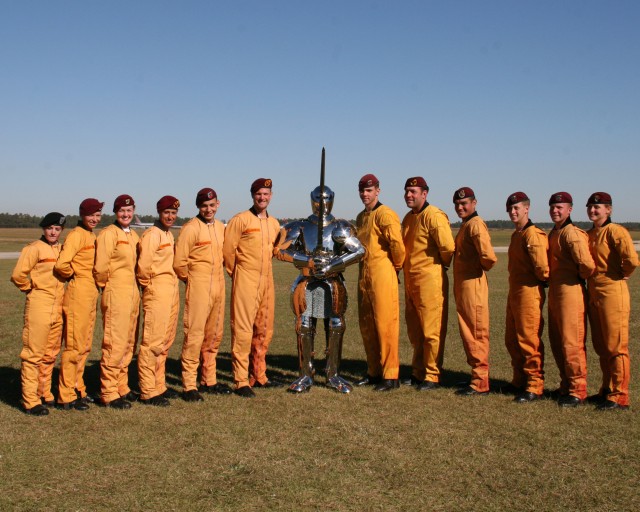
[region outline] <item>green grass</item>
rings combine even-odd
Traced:
[[[445,357],[444,388],[422,394],[408,387],[386,394],[377,394],[368,389],[355,389],[350,396],[339,396],[321,385],[322,377],[308,395],[292,396],[282,389],[257,390],[257,400],[207,396],[204,403],[190,404],[177,400],[166,410],[136,404],[127,412],[92,407],[87,413],[54,411],[46,418],[30,418],[19,411],[19,358],[23,297],[8,280],[14,261],[0,261],[0,306],[4,315],[0,327],[0,458],[0,510],[277,510],[472,511],[564,510],[639,511],[640,437],[639,404],[626,413],[598,413],[589,406],[562,411],[550,399],[526,405],[513,404],[510,396],[494,393],[487,397],[466,399],[453,396],[454,384],[468,376],[452,301]],[[295,343],[288,291],[296,272],[286,264],[275,262],[277,301],[275,334],[268,358],[270,376],[289,381],[297,375]],[[490,273],[492,336],[491,373],[494,389],[510,380],[510,364],[503,342],[507,282],[505,254],[498,254],[499,263]],[[351,301],[344,350],[344,376],[354,380],[366,371],[355,302],[356,268],[346,272]],[[638,348],[640,295],[637,275],[632,278],[632,370],[637,371],[640,354]],[[179,353],[183,339],[180,331],[170,355],[167,378],[171,386],[179,388]],[[97,390],[100,329],[97,330],[87,372],[90,391]],[[230,381],[229,333],[226,329],[219,365],[221,380]],[[589,392],[597,391],[599,380],[597,360],[589,349]],[[408,376],[411,351],[402,325],[401,342],[402,373]],[[558,386],[558,372],[547,350],[547,389]],[[640,400],[638,377],[633,374],[631,390],[634,405]]]

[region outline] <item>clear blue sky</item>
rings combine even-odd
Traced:
[[[129,192],[136,200],[140,214],[155,213],[155,200],[168,193],[182,200],[181,216],[195,215],[194,195],[203,186],[213,186],[222,201],[218,216],[225,219],[250,206],[249,185],[257,177],[272,177],[275,189],[270,212],[278,218],[309,215],[308,192],[318,184],[321,148],[327,149],[327,183],[336,193],[335,215],[353,219],[361,208],[356,181],[368,171],[381,178],[382,201],[404,215],[403,185],[407,176],[424,175],[432,189],[428,199],[457,220],[451,201],[453,191],[460,186],[474,187],[485,219],[505,219],[504,202],[509,193],[523,189],[533,199],[532,218],[548,222],[547,201],[551,193],[566,189],[576,201],[575,220],[586,220],[584,204],[590,192],[605,190],[614,197],[614,221],[639,220],[640,171],[640,1],[188,1],[0,1],[0,172],[3,180],[0,211],[43,214],[52,209],[73,214],[84,197],[97,197],[111,206],[116,195]]]

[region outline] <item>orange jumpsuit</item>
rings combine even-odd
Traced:
[[[140,238],[138,246],[139,256],[136,275],[139,283],[143,289],[142,298],[144,317],[144,328],[138,356],[138,368],[141,399],[147,400],[164,393],[167,389],[165,379],[165,369],[168,352],[174,341],[176,333],[179,309],[179,294],[178,279],[173,269],[174,249],[174,238],[172,233],[157,222],[156,225],[146,230]]]
[[[440,378],[448,318],[448,278],[446,271],[451,262],[455,249],[455,245],[448,218],[443,211],[425,202],[423,209],[418,213],[408,212],[402,222],[402,233],[406,254],[403,269],[405,281],[405,314],[408,336],[413,347],[412,374],[419,381],[425,380],[438,383]]]
[[[199,217],[195,217],[185,224],[181,230],[176,247],[174,261],[174,269],[179,279],[186,282],[185,305],[183,316],[184,340],[181,358],[183,387],[185,391],[197,390],[197,378],[198,364],[202,362],[200,382],[205,386],[217,385],[216,360],[223,334],[225,299],[225,284],[222,249],[224,238],[224,225],[219,221],[208,224]]]
[[[273,333],[275,299],[272,266],[273,249],[281,227],[274,217],[259,218],[252,208],[233,217],[227,225],[223,247],[223,252],[225,268],[232,278],[231,309],[231,327],[232,335],[231,346],[234,381],[237,388],[252,386],[256,383],[265,384],[268,380],[266,373],[266,355]]]
[[[103,319],[104,333],[100,366],[101,399],[105,404],[128,394],[130,390],[128,383],[128,368],[134,352],[137,336],[140,296],[135,275],[139,237],[133,230],[125,231],[116,224],[111,224],[99,233],[96,244],[96,256],[94,270],[94,277],[97,284],[103,291],[101,301],[101,308]]]
[[[629,341],[630,296],[626,279],[630,276],[639,264],[638,256],[629,233],[624,227],[607,221],[601,228],[595,227],[588,231],[590,250],[596,265],[596,272],[588,279],[589,305],[588,312],[591,326],[594,348],[599,357],[603,378],[600,393],[607,399],[623,406],[629,405],[629,382],[630,378]]]
[[[22,339],[23,345],[20,355],[22,361],[21,368],[21,377],[22,399],[24,408],[29,409],[42,404],[41,400],[52,402],[54,397],[51,391],[51,383],[54,364],[60,350],[62,329],[62,305],[64,294],[64,281],[53,273],[54,265],[60,253],[60,244],[50,245],[43,238],[26,246],[22,251],[10,279],[22,291],[27,293],[26,298]]]
[[[505,345],[510,355],[513,372],[512,385],[540,396],[544,390],[543,368],[544,362],[544,346],[541,338],[544,326],[542,311],[546,297],[544,285],[549,277],[549,268],[547,255],[548,241],[546,233],[530,222],[521,230],[516,230],[512,235],[508,253],[509,288],[506,311]]]
[[[405,254],[399,218],[394,211],[378,202],[372,211],[362,211],[356,219],[357,237],[367,251],[359,266],[358,296],[359,314],[359,323],[367,358],[368,376],[386,379],[398,379],[399,369],[399,320],[398,273],[402,266]]]
[[[69,281],[65,292],[63,306],[64,328],[63,333],[64,347],[61,358],[59,377],[58,403],[69,403],[86,396],[87,392],[83,377],[87,358],[91,350],[93,339],[97,305],[98,291],[92,273],[94,263],[96,235],[80,223],[67,236],[55,267],[55,272],[61,277]]]
[[[585,309],[586,295],[584,282],[594,270],[595,264],[589,252],[588,237],[586,233],[572,224],[569,218],[560,229],[554,228],[549,235],[549,264],[550,268],[548,308],[550,345],[561,376],[560,393],[574,396],[582,400],[587,397],[586,352],[585,348],[586,336],[586,318]]]
[[[460,333],[468,363],[471,367],[471,378],[470,387],[481,393],[489,391],[489,324],[488,283],[486,272],[492,268],[497,261],[492,245],[488,229],[484,221],[475,212],[463,222],[455,238],[455,253],[453,269],[454,281],[454,293]]]

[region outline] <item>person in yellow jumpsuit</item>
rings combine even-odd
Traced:
[[[24,248],[12,273],[11,280],[26,296],[21,356],[21,379],[22,401],[25,413],[36,416],[44,416],[49,413],[48,406],[54,405],[54,398],[51,389],[53,367],[61,346],[62,320],[62,303],[64,295],[64,280],[54,274],[54,265],[60,253],[59,238],[64,228],[65,217],[56,211],[46,214],[39,224],[43,231],[42,237]]]
[[[273,385],[266,375],[266,355],[273,333],[275,296],[271,262],[281,226],[276,219],[268,215],[267,209],[272,196],[272,180],[263,178],[259,178],[252,183],[251,190],[253,205],[250,209],[234,216],[227,225],[223,247],[224,267],[232,279],[231,308],[231,326],[232,338],[231,343],[233,375],[237,394],[247,399],[255,396],[251,386],[262,387]]]
[[[448,277],[446,273],[454,254],[455,244],[447,215],[440,209],[428,203],[427,199],[429,188],[423,177],[413,177],[406,180],[404,197],[406,205],[411,209],[405,216],[402,222],[402,233],[406,254],[403,267],[405,283],[405,315],[408,337],[413,347],[412,374],[409,382],[416,385],[419,391],[435,389],[439,387],[448,317]]]
[[[56,274],[68,281],[63,304],[63,317],[64,321],[63,336],[63,349],[60,366],[57,407],[64,409],[86,410],[93,400],[87,392],[84,377],[85,364],[92,347],[96,315],[98,292],[92,273],[94,263],[96,235],[92,232],[100,222],[104,203],[94,198],[86,198],[79,206],[80,219],[77,226],[67,236],[55,267]]]
[[[175,197],[168,195],[162,197],[157,203],[158,221],[143,233],[138,244],[138,260],[136,274],[139,283],[142,288],[142,303],[144,315],[144,325],[138,358],[138,369],[140,389],[140,402],[144,404],[164,407],[169,405],[165,375],[167,357],[176,335],[179,307],[179,294],[178,279],[173,269],[174,251],[174,238],[170,230],[176,220],[180,203]]]
[[[203,401],[201,393],[228,395],[232,390],[226,385],[217,381],[216,360],[222,339],[224,326],[225,292],[225,281],[222,249],[225,229],[223,223],[215,219],[220,202],[214,189],[210,188],[202,188],[196,196],[197,216],[189,221],[182,227],[176,246],[174,261],[174,269],[179,279],[186,283],[184,312],[183,317],[184,340],[181,356],[183,398],[188,401]],[[201,365],[200,386],[198,389],[198,369]]]
[[[594,348],[599,357],[603,380],[598,394],[589,401],[597,402],[597,409],[602,410],[628,409],[629,405],[629,389],[630,373],[629,340],[630,297],[627,281],[639,263],[638,256],[629,233],[627,229],[611,221],[612,201],[610,194],[603,192],[596,192],[590,196],[587,202],[587,213],[594,226],[588,231],[590,251],[596,266],[595,272],[588,278],[588,290],[589,300],[588,311]]]
[[[454,293],[460,333],[468,363],[471,368],[471,383],[455,392],[460,396],[485,395],[489,393],[489,327],[488,280],[486,274],[493,267],[497,261],[491,242],[487,226],[476,211],[477,201],[473,190],[468,187],[462,187],[454,192],[453,201],[456,212],[462,223],[455,239],[455,253],[453,263],[454,285]]]
[[[505,344],[510,356],[513,370],[512,387],[519,391],[514,398],[515,403],[526,403],[542,398],[544,389],[544,348],[542,336],[544,326],[543,309],[546,297],[545,289],[549,276],[549,269],[547,253],[548,241],[546,233],[536,226],[529,218],[530,200],[524,192],[516,192],[507,197],[506,210],[515,227],[508,250],[509,288],[506,311]]]
[[[405,253],[399,217],[394,211],[380,202],[379,197],[380,192],[379,181],[375,175],[367,174],[361,178],[358,185],[360,198],[365,208],[356,218],[357,237],[365,248],[366,252],[359,265],[358,295],[360,329],[367,358],[367,375],[355,385],[374,385],[374,391],[387,391],[399,387],[399,317],[398,272],[402,269]]]
[[[102,291],[101,304],[104,332],[100,365],[101,404],[118,409],[127,409],[131,407],[131,401],[137,400],[138,395],[131,391],[128,382],[128,368],[133,356],[137,337],[140,297],[136,276],[137,252],[139,237],[130,227],[134,215],[135,205],[133,198],[128,195],[120,195],[115,200],[113,210],[117,219],[113,224],[101,230],[97,238],[95,263],[93,271],[95,282]]]
[[[548,311],[550,345],[560,373],[561,382],[558,403],[561,407],[575,407],[583,403],[587,396],[586,339],[586,296],[585,281],[594,272],[595,264],[589,250],[588,235],[574,225],[570,218],[573,202],[571,195],[566,192],[557,192],[549,199],[550,217],[554,223],[554,227],[549,235],[549,252],[548,256],[550,269]]]

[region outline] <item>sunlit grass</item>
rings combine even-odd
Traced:
[[[597,413],[591,406],[562,411],[550,400],[524,405],[512,404],[511,396],[494,393],[487,397],[466,399],[453,396],[454,384],[469,377],[452,302],[445,358],[444,387],[436,391],[419,393],[408,387],[384,395],[357,388],[350,396],[340,396],[322,386],[322,376],[309,394],[294,397],[282,389],[257,390],[257,400],[207,396],[204,403],[190,404],[177,400],[166,410],[137,405],[124,412],[93,407],[87,413],[54,411],[46,418],[29,418],[19,410],[19,358],[24,298],[8,279],[15,261],[0,261],[0,306],[4,315],[0,327],[0,457],[0,510],[354,510],[404,511],[415,510],[604,510],[640,510],[640,491],[636,483],[640,468],[640,405],[625,413]],[[297,375],[295,341],[288,292],[296,270],[282,263],[274,262],[277,297],[275,334],[268,359],[270,376],[286,381]],[[491,374],[494,390],[511,378],[509,359],[503,344],[507,283],[506,254],[498,254],[499,262],[489,275],[491,295]],[[356,269],[351,267],[346,274],[351,301],[345,334],[343,375],[352,380],[366,372],[355,303]],[[637,275],[632,278],[632,370],[637,370],[640,354],[638,348],[640,295]],[[100,331],[98,327],[86,375],[90,391],[97,391]],[[181,328],[168,363],[168,383],[179,390]],[[230,382],[229,332],[226,328],[220,361],[221,380]],[[594,393],[600,384],[597,360],[589,349],[589,392]],[[402,325],[401,342],[401,373],[408,376],[411,351]],[[547,389],[558,386],[557,370],[547,350]],[[631,389],[633,404],[640,404],[638,380],[634,372]]]

